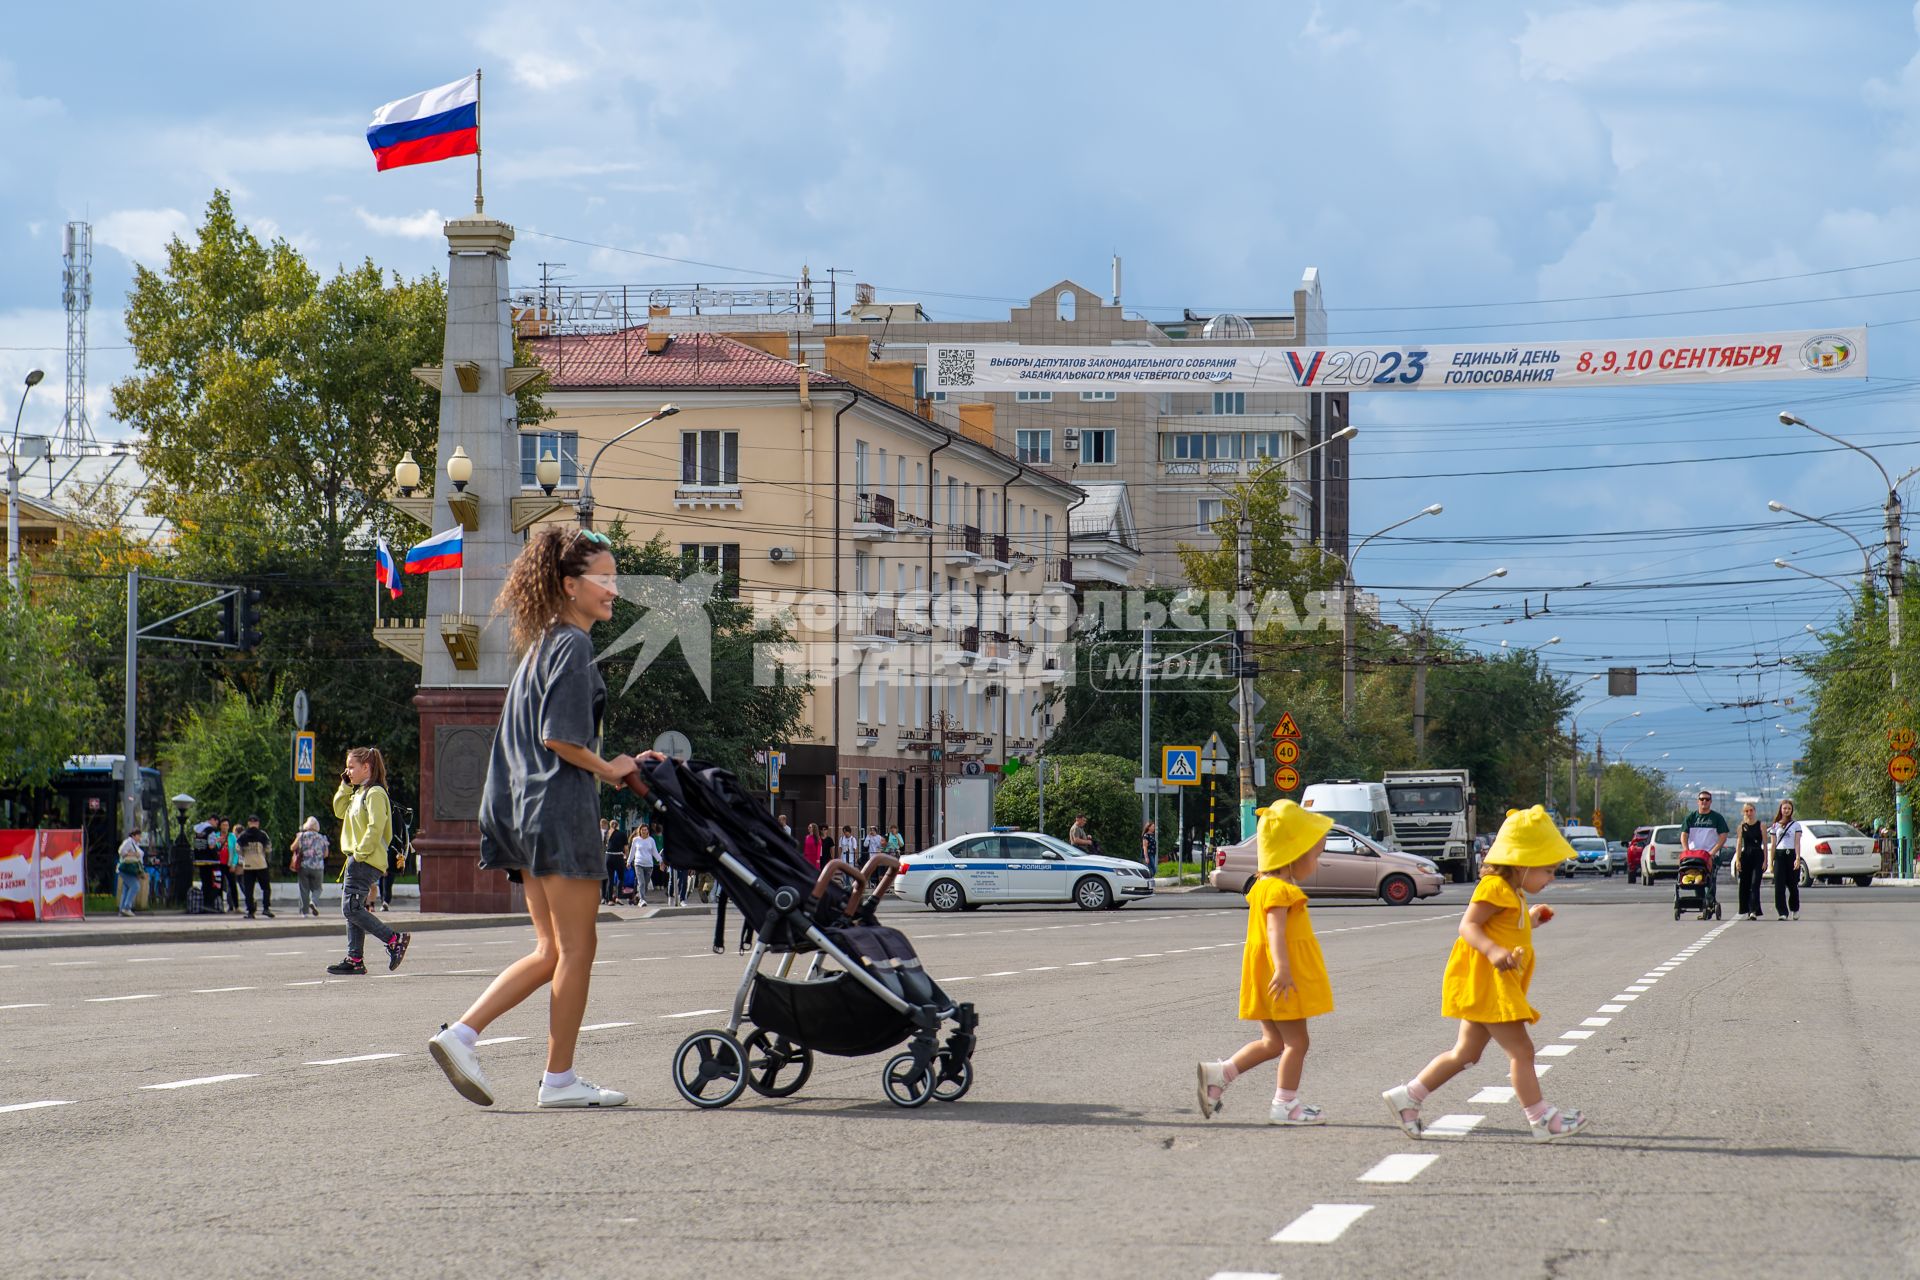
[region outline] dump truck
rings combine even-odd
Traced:
[[[1385,772],[1383,780],[1392,817],[1393,843],[1404,852],[1430,858],[1457,884],[1474,878],[1473,842],[1475,829],[1475,796],[1468,771],[1449,769],[1418,769]]]

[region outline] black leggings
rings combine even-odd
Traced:
[[[1756,915],[1762,912],[1760,888],[1763,866],[1760,856],[1743,856],[1740,861],[1738,877],[1739,883],[1739,914],[1744,915]]]
[[[1782,919],[1790,914],[1797,914],[1800,906],[1800,891],[1798,870],[1793,859],[1776,857],[1773,866],[1775,908]]]

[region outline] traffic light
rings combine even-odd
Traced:
[[[248,588],[241,592],[240,628],[238,635],[238,647],[244,651],[250,651],[258,647],[263,640],[261,602],[262,594],[258,589]]]
[[[236,596],[230,593],[220,601],[220,623],[216,641],[220,645],[233,648],[237,643],[236,612]]]

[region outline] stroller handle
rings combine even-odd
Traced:
[[[844,915],[849,918],[854,916],[865,898],[868,881],[866,872],[837,857],[824,863],[809,898],[810,902],[817,903],[823,899],[828,886],[837,875],[846,875],[855,882],[854,891],[848,895]]]

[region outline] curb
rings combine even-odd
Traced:
[[[0,935],[0,952],[44,948],[226,942],[264,938],[337,937],[344,932],[344,920],[293,925],[251,928],[230,924],[213,925],[192,931],[131,928],[112,930],[50,923],[38,926],[38,932]],[[408,921],[382,917],[398,925],[405,925],[404,932],[423,932],[501,927],[528,923],[525,914],[495,914],[489,915],[438,917]],[[622,918],[601,912],[600,922],[617,922]]]

